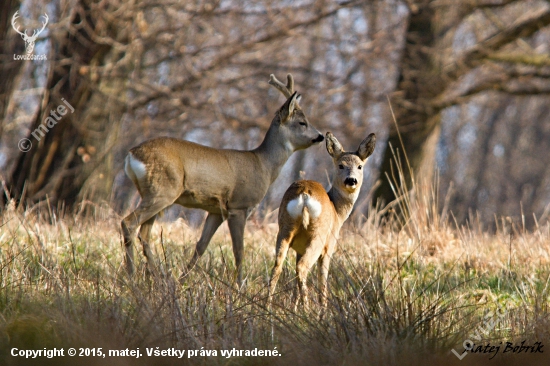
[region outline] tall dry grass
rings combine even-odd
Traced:
[[[175,281],[191,254],[200,232],[187,226],[183,220],[155,224],[152,241],[163,277],[153,278],[146,275],[143,257],[138,255],[138,273],[131,279],[125,274],[119,225],[120,217],[105,207],[93,207],[92,215],[57,218],[55,213],[40,206],[22,211],[8,205],[2,213],[0,227],[0,364],[12,365],[27,364],[28,360],[10,356],[11,348],[38,349],[57,347],[102,347],[104,352],[110,349],[140,349],[144,355],[147,348],[198,350],[216,350],[219,356],[176,359],[172,357],[64,358],[35,360],[36,364],[75,365],[195,364],[350,365],[377,365],[548,364],[550,349],[542,354],[498,354],[490,361],[491,354],[468,354],[461,362],[451,351],[463,352],[462,342],[478,333],[481,339],[476,344],[525,341],[531,344],[539,340],[550,347],[549,289],[550,267],[550,227],[547,223],[530,231],[504,219],[491,234],[478,223],[467,226],[457,226],[444,203],[440,204],[436,185],[402,180],[403,172],[397,169],[393,179],[397,200],[384,209],[372,208],[360,225],[349,225],[344,228],[330,271],[328,305],[324,310],[315,302],[307,309],[294,309],[293,285],[294,263],[287,263],[271,311],[266,306],[267,282],[274,258],[274,243],[277,227],[274,222],[252,222],[248,224],[245,240],[245,286],[238,290],[233,281],[234,267],[228,228],[222,225],[199,264],[180,285]],[[221,350],[242,349],[274,350],[275,346],[281,357],[221,357]],[[487,321],[497,309],[506,309],[492,326],[487,326]],[[316,288],[316,276],[310,275],[310,287]],[[488,331],[479,333],[480,325]]]

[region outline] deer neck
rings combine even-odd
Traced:
[[[262,164],[270,176],[270,183],[272,183],[278,176],[283,166],[295,150],[288,142],[280,131],[278,126],[276,123],[272,123],[267,132],[262,143],[253,151],[258,157],[262,163]]]
[[[340,189],[336,188],[334,183],[328,193],[329,198],[333,204],[341,225],[345,222],[351,213],[358,196],[359,190],[353,193],[349,193]]]

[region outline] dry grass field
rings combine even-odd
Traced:
[[[93,214],[60,218],[37,207],[22,212],[8,206],[3,212],[0,226],[0,365],[173,365],[177,364],[210,365],[478,365],[547,365],[550,360],[549,284],[550,280],[550,228],[547,223],[529,231],[523,229],[521,222],[496,218],[497,231],[491,231],[480,225],[456,226],[450,213],[437,211],[433,189],[416,188],[384,211],[375,208],[358,224],[345,226],[330,270],[328,306],[323,310],[314,299],[309,309],[295,308],[293,292],[294,258],[286,264],[271,310],[266,307],[267,284],[274,257],[276,222],[248,222],[245,240],[245,286],[239,290],[233,281],[233,258],[227,225],[221,227],[198,265],[180,286],[175,280],[190,257],[200,231],[187,227],[182,218],[172,223],[160,222],[155,225],[152,240],[163,276],[155,279],[145,274],[145,263],[138,244],[138,271],[133,279],[128,278],[123,265],[123,251],[118,216],[107,208],[93,207]],[[65,357],[28,359],[11,354],[23,350],[64,349]],[[139,349],[140,359],[107,352]],[[522,341],[527,345],[539,345],[539,352],[517,352]],[[154,351],[175,352],[171,349],[187,351],[182,356],[155,356]],[[67,356],[68,347],[96,356]],[[464,354],[463,342],[469,339],[474,343],[473,353]],[[314,295],[317,271],[315,267],[310,276],[310,286]],[[245,356],[255,349],[270,352],[268,356]],[[514,344],[505,353],[507,342]]]

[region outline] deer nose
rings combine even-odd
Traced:
[[[313,143],[322,142],[324,140],[324,136],[321,134],[319,134],[316,138],[312,140]]]
[[[349,178],[346,178],[344,182],[346,184],[344,185],[351,186],[355,186],[357,184],[357,180],[356,178],[352,178],[348,177]]]

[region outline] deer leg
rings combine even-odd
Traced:
[[[269,283],[268,301],[269,305],[271,302],[271,298],[274,293],[278,280],[281,274],[284,261],[287,255],[290,244],[293,238],[293,233],[288,233],[287,235],[283,235],[281,230],[277,235],[276,250],[276,258],[274,266],[272,270]]]
[[[246,210],[240,210],[236,211],[229,211],[228,224],[232,241],[233,252],[234,254],[237,273],[237,278],[238,286],[240,286],[242,282],[242,263],[244,248],[244,232],[246,221]]]
[[[154,262],[154,257],[151,250],[150,246],[149,241],[151,230],[153,226],[156,219],[157,215],[154,215],[148,220],[143,223],[140,228],[139,238],[142,244],[143,249],[143,253],[147,260],[148,266],[148,270],[155,276],[154,269],[156,268],[156,264]]]
[[[313,265],[318,258],[323,247],[323,241],[318,238],[313,238],[310,243],[305,252],[300,258],[297,264],[297,273],[298,281],[297,286],[301,297],[301,301],[304,305],[304,307],[308,308],[307,280],[307,276]]]
[[[133,242],[134,242],[133,237],[137,228],[147,222],[159,212],[173,203],[174,200],[158,198],[158,197],[152,202],[149,200],[142,200],[137,209],[122,220],[121,225],[124,239],[124,243],[126,250],[126,254],[125,258],[127,271],[131,276],[134,271]],[[151,252],[147,244],[147,251],[144,244],[144,253],[147,259],[149,266],[154,266]],[[145,228],[146,233],[151,228]]]
[[[133,267],[134,262],[133,239],[133,231],[130,230],[125,223],[125,220],[130,218],[128,216],[123,220],[121,222],[121,226],[123,237],[124,244],[125,248],[125,263],[128,274],[132,275],[134,271],[134,265]]]
[[[296,275],[294,279],[293,300],[294,298],[295,306],[295,310],[298,303],[300,294],[298,289],[299,285],[299,281],[297,276],[298,270],[298,264],[300,261],[302,257],[302,255],[298,253],[296,253],[296,258],[295,265]]]
[[[319,301],[324,308],[326,304],[326,302],[328,285],[327,284],[330,261],[331,260],[330,255],[326,254],[320,257],[318,261],[319,279],[319,284],[321,291],[319,294]]]
[[[151,230],[157,217],[157,215],[155,215],[143,223],[140,228],[140,234],[141,239],[148,242],[150,238],[150,236]]]
[[[209,213],[206,219],[201,236],[199,240],[196,245],[195,251],[191,259],[180,278],[180,283],[183,279],[195,265],[198,260],[204,253],[209,243],[219,226],[223,223],[224,219],[221,214]]]

